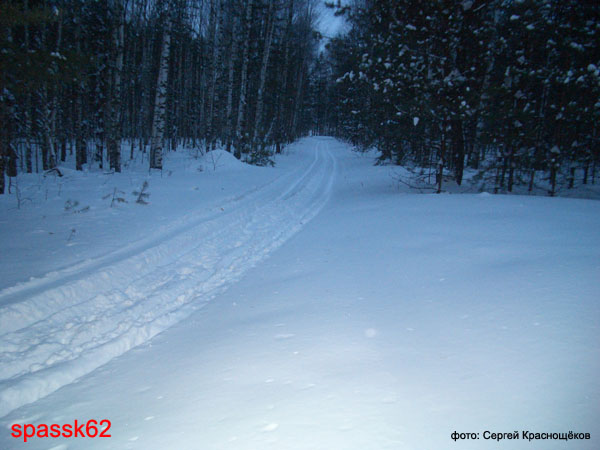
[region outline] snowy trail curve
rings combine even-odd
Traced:
[[[67,268],[44,281],[37,280],[0,291],[0,417],[18,407],[34,401],[71,382],[185,318],[238,279],[241,275],[289,238],[318,213],[330,196],[336,169],[336,162],[325,141],[315,140],[316,146],[307,150],[302,167],[279,177],[258,189],[227,203],[213,216],[197,218],[184,225],[176,224],[170,232],[148,240],[146,246],[105,256],[80,267]]]
[[[259,187],[235,204],[211,202],[212,212],[226,210],[172,236],[160,256],[149,250],[158,264],[124,268],[134,275],[125,283],[96,289],[54,315],[12,332],[14,349],[4,349],[16,364],[18,350],[31,361],[67,357],[36,371],[16,372],[1,385],[5,401],[10,388],[23,399],[45,383],[67,384],[55,392],[0,417],[0,449],[143,449],[282,450],[449,449],[455,447],[452,432],[565,432],[590,433],[591,440],[545,440],[545,450],[598,448],[600,401],[598,343],[600,339],[600,307],[597,294],[600,277],[600,203],[596,201],[512,195],[421,195],[396,184],[397,167],[373,165],[375,153],[353,153],[349,145],[332,139],[310,137],[300,143],[273,171],[241,167],[227,175],[246,177],[234,192],[240,196],[245,185]],[[94,419],[111,420],[111,440],[34,437],[14,436],[13,427],[74,423]],[[170,323],[174,326],[69,384],[69,377],[81,373]],[[503,440],[503,450],[531,449],[528,439]],[[303,228],[255,267],[245,270],[296,229]],[[461,448],[479,450],[481,440],[464,441]],[[18,333],[24,339],[29,328],[32,345],[19,347]],[[302,227],[326,200],[318,215]],[[115,269],[103,264],[98,273]],[[43,345],[34,346],[35,332]],[[188,310],[200,308],[181,320]]]

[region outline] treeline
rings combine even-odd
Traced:
[[[318,119],[337,134],[362,147],[378,147],[384,160],[427,168],[434,172],[438,192],[444,179],[452,177],[460,186],[466,166],[477,170],[477,176],[496,192],[512,191],[515,185],[525,185],[531,191],[538,182],[553,195],[560,189],[594,182],[600,157],[600,3],[574,0],[466,0],[460,1],[359,0],[343,9],[352,27],[346,36],[333,40],[329,46],[331,70],[321,76],[328,81],[328,97],[332,101]]]
[[[310,126],[304,109],[309,73],[318,43],[312,2],[308,0],[5,0],[0,5],[0,193],[4,192],[5,177],[51,169],[74,153],[77,171],[87,164],[110,164],[105,170],[121,171],[122,158],[133,158],[134,151],[148,152],[149,168],[161,169],[163,153],[180,145],[207,150],[219,145],[257,164],[269,164],[271,152],[306,132]]]

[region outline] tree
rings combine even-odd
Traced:
[[[150,169],[162,169],[163,163],[163,142],[166,123],[167,82],[170,59],[171,33],[171,25],[172,13],[166,6],[163,14],[164,27],[163,31],[156,91],[152,124],[150,159]],[[165,2],[165,7],[169,2]]]

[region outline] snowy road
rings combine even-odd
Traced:
[[[298,168],[250,194],[211,218],[202,218],[159,244],[86,271],[63,286],[57,278],[21,302],[18,292],[6,292],[5,323],[12,330],[2,336],[2,369],[5,377],[14,377],[2,384],[2,407],[9,412],[27,392],[40,396],[63,384],[61,389],[0,419],[0,448],[269,449],[377,450],[382,449],[595,449],[599,447],[600,387],[600,307],[598,299],[600,272],[600,204],[595,201],[487,195],[409,195],[398,192],[385,167],[373,167],[370,158],[351,153],[345,145],[328,138],[310,138],[298,149]],[[33,438],[25,446],[9,436],[11,424],[71,423],[75,420],[110,419],[112,438],[63,439]],[[449,435],[454,431],[475,433],[523,431],[592,433],[590,441],[453,441]],[[59,360],[32,372],[31,365],[47,363],[48,354]],[[18,337],[35,331],[40,342]],[[51,305],[70,301],[69,308],[60,311]],[[133,282],[123,271],[141,273]]]
[[[190,219],[184,224],[178,224],[146,242],[56,273],[44,278],[3,290],[0,294],[0,416],[19,406],[36,400],[87,373],[185,318],[235,281],[247,270],[280,245],[315,215],[327,201],[335,175],[335,161],[326,148],[316,144],[304,153],[297,169],[278,178],[264,186],[221,205],[216,213]]]

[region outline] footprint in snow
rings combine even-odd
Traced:
[[[275,423],[270,423],[262,428],[261,431],[266,432],[272,432],[276,430],[279,426],[279,424]]]
[[[378,331],[372,328],[367,328],[364,333],[365,337],[369,338],[373,338],[376,336],[377,332]]]
[[[181,275],[188,275],[193,273],[193,269],[190,267],[185,267],[181,269],[180,268],[179,273]]]
[[[294,334],[277,334],[276,336],[275,334],[275,339],[280,340],[287,339],[291,338],[295,336]]]

